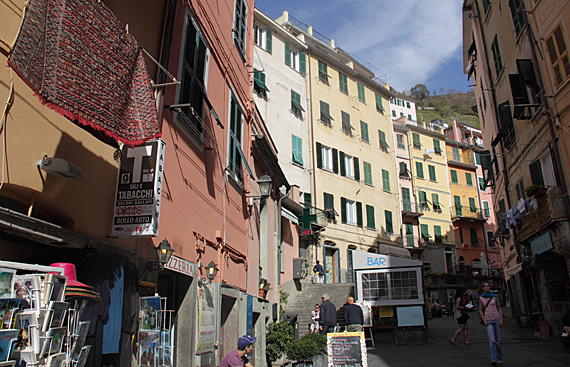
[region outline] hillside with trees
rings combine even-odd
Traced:
[[[428,122],[436,119],[440,119],[449,124],[454,117],[458,123],[462,122],[478,128],[480,128],[479,119],[476,113],[473,111],[472,106],[476,106],[476,100],[473,92],[463,93],[453,89],[445,90],[441,87],[439,96],[434,90],[432,94],[424,84],[418,84],[410,89],[409,93],[402,93],[415,101],[418,121],[424,122]]]

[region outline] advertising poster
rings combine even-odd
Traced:
[[[214,351],[214,347],[216,340],[216,312],[215,308],[216,302],[216,294],[215,285],[205,285],[203,284],[198,286],[198,329],[196,355]]]
[[[118,175],[116,197],[114,212],[112,234],[118,237],[141,237],[158,235],[158,228],[163,177],[165,144],[161,139],[148,141],[144,144],[135,147],[131,147],[126,145],[122,148],[120,166]]]

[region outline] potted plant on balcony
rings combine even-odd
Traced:
[[[532,197],[537,198],[542,197],[546,193],[546,189],[544,186],[540,185],[533,184],[528,186],[525,189],[525,193],[528,197]]]
[[[268,280],[264,278],[260,278],[259,285],[259,297],[265,299],[268,291],[271,290],[271,285]]]

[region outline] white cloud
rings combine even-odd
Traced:
[[[461,5],[462,1],[453,0],[307,0],[300,2],[294,0],[279,5],[260,0],[262,12],[264,6],[287,8],[292,16],[313,27],[317,31],[335,40],[337,46],[350,53],[369,62],[386,75],[389,83],[397,90],[406,90],[419,83],[425,83],[445,62],[454,57],[458,57],[462,44]]]

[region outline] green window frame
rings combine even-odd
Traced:
[[[462,214],[462,208],[460,196],[454,196],[455,212],[455,213],[457,216],[461,216]]]
[[[522,0],[509,0],[509,5],[517,37],[521,32],[524,26],[521,6],[522,4]]]
[[[361,132],[361,140],[366,142],[369,143],[369,137],[368,124],[365,122],[361,120],[360,122]]]
[[[300,118],[302,118],[302,112],[304,112],[305,111],[301,105],[300,100],[300,95],[296,92],[293,90],[291,90],[291,112],[295,115]]]
[[[486,218],[489,218],[490,216],[490,209],[489,202],[487,201],[483,201],[483,213]]]
[[[441,226],[435,225],[434,226],[434,237],[435,241],[439,243],[443,242],[443,238],[441,234]]]
[[[302,146],[302,139],[292,134],[292,159],[294,163],[301,165],[303,165]]]
[[[323,101],[319,101],[320,107],[320,121],[324,124],[330,127],[331,125],[331,121],[335,119],[330,115],[330,108],[329,104]]]
[[[339,88],[341,92],[348,95],[348,87],[347,76],[344,74],[340,72],[339,73]]]
[[[373,184],[372,175],[372,171],[371,164],[368,162],[363,161],[364,181],[367,184],[372,186]]]
[[[324,210],[334,210],[334,196],[335,195],[324,192],[323,195],[324,201],[324,205],[323,203]]]
[[[350,115],[344,111],[341,111],[342,123],[342,131],[347,134],[351,136],[352,136],[352,127],[350,123]]]
[[[434,193],[432,193],[432,206],[434,211],[437,212],[441,213],[441,206],[439,202],[439,198],[438,194]]]
[[[403,187],[402,186],[402,190],[403,210],[411,213],[412,209],[410,192],[409,188]]]
[[[410,114],[408,114],[407,117],[408,120],[413,121],[412,115]]]
[[[469,198],[469,204],[470,210],[472,213],[476,213],[477,212],[477,208],[475,198]]]
[[[432,181],[436,182],[437,180],[436,175],[435,166],[431,165],[428,165],[428,169],[429,173],[430,181]]]
[[[388,151],[389,146],[387,142],[385,132],[381,131],[383,130],[378,130],[379,138],[379,145],[381,150],[387,153]]]
[[[265,80],[266,82],[266,77],[265,73],[261,72],[260,70],[254,69],[254,91],[261,96],[265,98],[267,98],[267,92],[269,92],[269,90],[266,85]]]
[[[423,164],[420,162],[416,162],[416,176],[421,179],[424,179]]]
[[[416,149],[421,149],[421,145],[420,136],[418,133],[412,133],[413,141],[413,147]]]
[[[460,162],[460,158],[459,149],[456,147],[452,147],[453,155],[453,160],[457,162]]]
[[[473,187],[471,186],[473,186],[473,182],[472,175],[470,172],[466,172],[465,174],[466,176],[466,180],[467,186]]]
[[[289,66],[298,72],[302,74],[306,74],[306,54],[302,52],[298,52],[292,49],[288,43],[284,43],[285,51],[285,64]],[[298,65],[295,59],[295,55],[298,55]]]
[[[328,75],[328,65],[322,61],[320,60],[318,60],[318,64],[319,80],[328,85],[329,85],[329,79],[327,78],[331,77]]]
[[[480,153],[476,152],[475,151],[476,163],[477,165],[481,166],[481,160]]]
[[[437,139],[433,139],[434,147],[435,154],[440,155],[442,154],[442,150],[440,146],[440,141]]]
[[[432,236],[429,235],[429,230],[428,225],[424,224],[422,224],[420,225],[421,237],[424,239],[428,239]]]
[[[390,234],[393,234],[394,232],[393,225],[392,212],[385,210],[386,229],[386,232]]]
[[[359,82],[357,82],[358,94],[358,98],[360,102],[365,103],[366,103],[365,92],[365,90],[364,85]]]
[[[455,184],[458,184],[458,180],[457,171],[455,170],[450,170],[451,178],[451,182]]]
[[[497,80],[503,69],[503,67],[501,55],[497,35],[495,35],[494,39],[493,39],[491,47],[493,58],[494,63],[494,67]]]
[[[421,209],[428,208],[427,198],[426,193],[425,191],[418,191],[418,196],[419,204]]]
[[[404,140],[404,136],[402,134],[398,134],[396,135],[397,139],[397,144],[398,148],[403,149],[405,149]]]
[[[366,204],[367,227],[369,229],[376,229],[375,222],[375,216],[374,207]]]
[[[392,110],[392,115],[395,119],[397,116],[396,111],[394,110]]]
[[[390,181],[389,172],[386,170],[382,169],[382,170],[383,190],[389,192],[390,192]]]
[[[470,228],[470,234],[471,242],[473,245],[477,245],[478,243],[477,229],[475,228]]]
[[[378,113],[384,114],[385,110],[382,103],[382,99],[380,95],[376,93],[375,92],[376,108]]]
[[[485,179],[482,177],[478,177],[479,185],[480,190],[484,191],[486,190]]]
[[[405,225],[406,247],[415,247],[414,238],[413,225],[411,224],[406,223]]]

